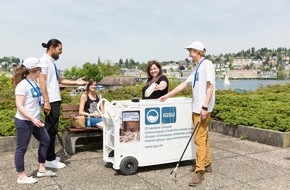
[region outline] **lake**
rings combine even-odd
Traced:
[[[219,80],[216,80],[216,89],[224,90],[229,89],[235,90],[236,89],[241,89],[249,91],[250,90],[255,90],[259,87],[261,86],[265,86],[273,84],[281,84],[290,83],[290,80],[230,80],[231,85],[223,85],[224,81],[223,79]]]

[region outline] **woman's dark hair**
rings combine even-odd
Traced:
[[[46,47],[48,51],[50,47],[53,46],[55,49],[59,44],[62,45],[62,44],[59,40],[55,39],[51,39],[46,43],[42,43],[42,45],[45,49]]]
[[[92,79],[91,78],[87,84],[86,89],[86,93],[89,93],[89,88],[94,82],[98,82],[96,80]]]
[[[148,81],[152,80],[153,77],[151,76],[150,72],[150,68],[154,65],[156,65],[158,67],[159,71],[158,76],[162,75],[162,71],[161,66],[157,61],[153,60],[154,61],[149,61],[147,66],[146,70],[148,77]]]

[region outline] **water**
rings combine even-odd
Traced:
[[[224,90],[229,89],[235,90],[237,89],[250,91],[251,90],[255,90],[259,87],[261,86],[265,86],[273,84],[281,84],[290,83],[290,80],[230,80],[231,85],[223,85],[224,81],[223,79],[219,80],[216,80],[216,89]]]

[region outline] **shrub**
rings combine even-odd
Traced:
[[[276,85],[261,87],[253,92],[243,91],[239,92],[232,90],[216,90],[216,104],[211,116],[218,120],[220,120],[232,125],[243,125],[275,130],[280,131],[290,131],[290,84],[285,84],[283,85]],[[11,83],[11,79],[5,75],[0,75],[0,95],[1,93],[0,102],[0,129],[0,136],[10,136],[15,135],[14,117],[16,110],[14,92]],[[124,86],[120,88],[104,90],[100,92],[102,96],[110,101],[115,100],[121,100],[130,99],[134,96],[141,98],[143,85],[145,84],[138,84],[134,85]],[[80,95],[74,96],[69,96],[69,89],[61,90],[62,99],[62,103],[75,104],[79,104]],[[192,97],[192,91],[190,86],[176,96]],[[63,131],[68,124],[69,120],[65,120],[60,117],[59,124],[59,131]],[[169,79],[169,91],[176,87],[180,82],[176,79]]]

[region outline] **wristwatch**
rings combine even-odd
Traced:
[[[208,111],[208,107],[202,106],[202,109],[206,111]]]

